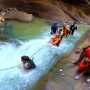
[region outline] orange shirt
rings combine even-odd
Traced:
[[[61,39],[61,36],[60,35],[56,35],[55,37],[51,39],[51,43],[54,45],[58,43]]]
[[[90,59],[90,47],[86,49],[86,51],[85,56]]]
[[[67,35],[67,33],[68,31],[66,27],[63,27],[63,34],[66,35]]]

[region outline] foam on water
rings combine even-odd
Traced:
[[[0,70],[6,68],[10,67],[15,66],[21,63],[20,59],[22,55],[26,55],[31,56],[40,48],[45,44],[45,45],[42,49],[33,56],[34,57],[34,61],[37,67],[33,70],[27,71],[22,70],[16,67],[17,68],[13,68],[9,70],[3,71],[0,72],[0,90],[28,90],[28,86],[29,88],[31,87],[35,84],[40,77],[46,73],[47,73],[50,68],[56,61],[56,57],[60,56],[66,52],[70,50],[74,47],[74,43],[66,40],[65,38],[62,42],[61,41],[60,47],[52,46],[50,43],[44,44],[50,39],[50,35],[47,34],[50,32],[45,32],[47,33],[43,34],[43,37],[39,39],[34,39],[30,41],[23,43],[22,42],[22,46],[18,47],[17,47],[14,45],[6,43],[4,43],[1,45],[0,46]],[[77,38],[79,36],[80,38],[80,36],[78,33],[77,36],[78,34]]]

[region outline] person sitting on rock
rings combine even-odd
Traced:
[[[89,73],[90,75],[90,46],[89,46],[85,48],[84,48],[82,52],[81,53],[79,60],[76,62],[75,63],[75,64],[79,64],[79,68],[77,72],[77,74],[83,73],[87,73],[88,74]],[[78,53],[80,53],[80,51],[75,52]],[[76,75],[75,79],[77,77]],[[79,78],[79,75],[78,76]]]
[[[86,70],[90,67],[90,59],[86,57],[84,57],[80,63],[79,65],[79,69],[78,72],[80,73]]]
[[[82,60],[86,55],[88,53],[87,57],[88,55],[89,57],[89,52],[90,52],[88,48],[90,48],[90,46],[86,46],[88,47],[83,48],[83,50],[76,51],[76,55],[77,54],[81,53],[79,59],[75,62],[72,63],[77,65],[80,64],[80,63]],[[88,51],[87,52],[87,50],[88,50]]]
[[[25,70],[30,69],[34,69],[36,66],[32,60],[27,56],[23,56],[22,55],[21,60],[23,64],[23,66]]]
[[[58,31],[58,26],[56,21],[51,28],[51,34],[56,34]]]

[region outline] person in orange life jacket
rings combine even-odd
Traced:
[[[59,33],[57,34],[52,38],[51,38],[50,42],[52,42],[50,43],[59,47],[59,45],[62,39],[62,37]]]
[[[81,53],[79,59],[75,62],[72,63],[76,65],[80,64],[80,63],[85,56],[88,55],[89,57],[90,54],[88,53],[87,55],[87,52],[90,52],[89,47],[90,49],[90,46],[86,46],[88,47],[83,48],[83,50],[76,51],[76,55],[77,54]]]
[[[57,22],[55,22],[51,28],[51,34],[56,34],[58,32],[58,28],[59,28],[57,24]]]
[[[74,21],[72,25],[70,26],[71,34],[72,36],[74,34],[75,30],[77,30],[76,22]]]
[[[30,69],[34,69],[36,66],[32,60],[27,56],[23,56],[22,55],[21,60],[23,64],[23,66],[25,70]]]
[[[71,34],[70,26],[68,25],[66,25],[68,31],[68,35],[72,35]]]
[[[65,36],[67,37],[68,33],[68,29],[70,28],[66,28],[68,27],[64,24],[62,28],[60,29],[63,30],[63,34],[62,37]]]
[[[90,75],[90,59],[86,57],[84,57],[81,62],[80,61],[79,67],[76,73],[77,75],[76,74],[75,79],[79,79],[80,78],[80,74],[82,74],[86,76],[86,75]]]
[[[84,57],[80,63],[78,72],[80,73],[86,70],[90,67],[90,59],[86,57]]]
[[[79,65],[79,69],[77,70],[77,74],[83,73],[85,75],[90,75],[90,59],[86,57],[84,57],[80,63]]]
[[[83,59],[80,64],[79,69],[81,72],[87,69],[88,69],[88,68],[90,65],[90,45],[89,47],[85,49],[85,54]]]
[[[85,48],[84,48],[77,63],[79,64],[79,69],[77,70],[77,74],[83,73],[85,75],[90,75],[90,46],[89,46]],[[76,76],[74,77],[76,78],[80,76],[78,75]],[[78,53],[80,53],[80,51],[75,52]]]

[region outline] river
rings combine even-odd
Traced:
[[[57,58],[58,58],[68,51],[72,50],[77,41],[83,33],[83,31],[77,32],[76,31],[73,37],[69,36],[68,38],[64,38],[60,45],[60,47],[53,46],[49,43],[48,42],[52,36],[50,34],[50,27],[51,23],[50,21],[38,18],[35,18],[32,22],[29,23],[25,23],[17,21],[8,21],[8,26],[6,26],[4,31],[5,35],[9,36],[9,37],[18,41],[19,43],[20,41],[20,46],[15,45],[15,43],[11,44],[13,43],[4,42],[0,42],[0,70],[11,67],[16,66],[20,64],[21,64],[21,56],[23,55],[27,55],[32,58],[34,58],[33,60],[35,63],[37,67],[33,70],[31,70],[25,71],[17,67],[10,69],[2,71],[0,71],[0,90],[27,90],[33,87],[34,85],[40,78],[41,77],[48,72],[51,67],[57,62]],[[80,25],[79,27],[81,27]],[[38,53],[35,53],[36,52]]]

